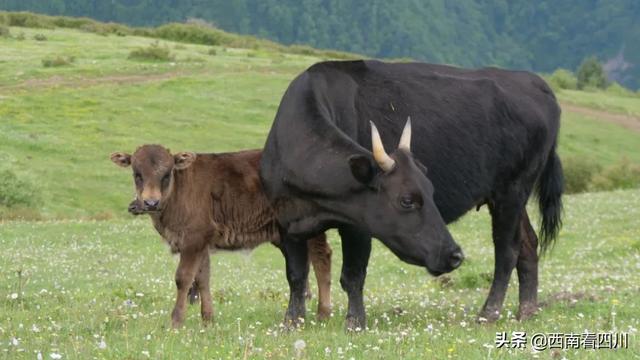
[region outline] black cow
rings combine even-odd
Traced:
[[[495,251],[495,267],[492,287],[479,317],[491,321],[498,319],[513,268],[517,267],[520,286],[519,318],[528,318],[537,308],[538,240],[530,224],[524,206],[536,186],[542,218],[540,247],[543,251],[551,245],[561,225],[562,168],[556,152],[560,110],[553,93],[544,81],[532,73],[489,68],[474,70],[419,63],[386,63],[375,61],[318,62],[293,80],[284,95],[265,146],[261,166],[261,178],[267,195],[278,209],[278,220],[287,237],[285,243],[291,297],[285,321],[304,316],[304,285],[306,277],[306,243],[295,239],[309,237],[336,226],[342,239],[343,261],[341,284],[348,296],[347,328],[362,328],[366,325],[362,294],[371,245],[371,236],[377,237],[403,261],[425,267],[434,275],[453,270],[461,262],[461,254],[442,224],[453,222],[472,208],[487,204],[491,213]],[[399,141],[406,144],[388,156],[376,143],[377,130],[368,124],[371,119],[379,128],[385,148],[393,148]],[[412,120],[413,142],[409,153],[402,127],[409,116]]]

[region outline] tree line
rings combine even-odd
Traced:
[[[33,11],[56,15],[87,16],[105,21],[113,21],[140,26],[147,26],[195,18],[206,20],[225,30],[264,37],[287,44],[299,43],[321,48],[332,48],[378,57],[410,57],[415,59],[470,67],[491,65],[547,72],[563,67],[575,70],[586,56],[594,53],[601,62],[618,57],[608,65],[615,80],[633,88],[640,88],[640,9],[640,2],[635,0],[598,1],[594,0],[542,0],[533,2],[528,0],[398,0],[394,1],[378,0],[360,1],[348,0],[57,0],[0,0],[0,9]]]

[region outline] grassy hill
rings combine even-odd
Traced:
[[[307,44],[315,47],[340,49],[369,55],[373,57],[410,57],[436,63],[447,63],[470,67],[496,65],[504,67],[549,72],[561,67],[575,70],[584,58],[595,54],[602,62],[608,62],[610,78],[634,89],[640,88],[640,48],[637,40],[640,36],[640,7],[636,0],[594,1],[572,0],[555,1],[549,0],[466,0],[462,1],[430,0],[361,1],[347,0],[123,0],[97,1],[59,0],[0,0],[0,9],[32,11],[58,15],[83,16],[141,26],[151,26],[173,21],[181,22],[190,18],[205,19],[228,31],[265,37],[286,44]]]
[[[196,308],[190,308],[185,330],[167,330],[174,293],[173,274],[176,264],[146,219],[129,219],[125,209],[133,193],[131,175],[109,162],[111,151],[132,150],[141,143],[163,143],[173,150],[224,151],[261,147],[285,88],[296,74],[329,55],[318,51],[306,56],[271,46],[236,47],[195,45],[161,40],[158,47],[168,49],[173,61],[141,61],[128,59],[132,50],[147,48],[158,40],[135,36],[104,36],[80,30],[11,27],[11,37],[0,37],[0,177],[8,171],[19,179],[0,178],[0,189],[35,199],[27,209],[4,208],[4,217],[44,217],[46,221],[0,221],[0,358],[30,358],[60,354],[64,358],[295,358],[293,343],[302,338],[307,345],[300,358],[485,358],[558,357],[596,359],[632,358],[640,356],[637,333],[640,323],[639,287],[636,280],[640,253],[640,190],[630,190],[566,196],[565,226],[555,251],[542,261],[540,297],[545,303],[542,314],[525,323],[516,322],[517,284],[512,282],[503,318],[496,325],[477,325],[474,318],[487,293],[493,265],[489,218],[485,210],[470,214],[450,228],[469,257],[463,267],[449,276],[433,280],[421,269],[404,264],[376,241],[365,292],[370,329],[360,335],[342,332],[347,300],[338,285],[341,254],[336,233],[329,234],[334,251],[334,317],[325,323],[316,323],[311,309],[305,329],[288,333],[278,328],[288,299],[283,261],[278,250],[264,245],[247,258],[232,254],[216,254],[211,264],[216,324],[207,328],[200,327]],[[564,91],[558,97],[582,111],[564,110],[559,152],[567,164],[582,158],[606,168],[624,157],[640,163],[640,134],[602,116],[601,112],[635,117],[637,103],[615,95]],[[630,331],[630,350],[556,350],[535,354],[530,350],[494,349],[495,332],[580,332],[588,331]],[[70,64],[45,67],[54,61]]]
[[[156,44],[156,39],[133,36],[102,36],[87,32],[60,28],[50,29],[11,28],[12,38],[0,38],[0,155],[3,167],[32,182],[41,196],[33,207],[44,217],[102,217],[125,216],[124,207],[133,192],[129,173],[113,166],[107,158],[112,151],[131,151],[142,143],[163,143],[175,150],[224,151],[261,147],[274,116],[281,96],[289,82],[300,72],[323,58],[288,53],[275,49],[261,47],[246,49],[189,44],[161,41],[158,47],[167,49],[174,59],[167,61],[138,61],[128,59],[130,51]],[[603,166],[614,163],[625,156],[635,162],[640,162],[638,133],[578,113],[564,112],[559,153],[564,157],[588,158]],[[42,62],[58,59],[73,59],[67,66],[45,67]],[[579,99],[573,92],[560,93],[561,99]],[[626,106],[624,97],[608,100]],[[34,40],[40,34],[46,41]]]

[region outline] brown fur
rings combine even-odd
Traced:
[[[201,311],[203,320],[210,320],[213,312],[209,283],[210,266],[209,251],[251,249],[268,241],[279,247],[280,237],[273,210],[263,192],[258,173],[261,151],[253,150],[221,154],[204,154],[182,153],[171,155],[168,150],[159,145],[143,145],[132,156],[124,153],[113,153],[111,160],[122,167],[133,166],[137,198],[130,207],[131,212],[148,212],[155,228],[170,247],[172,252],[180,254],[180,261],[176,274],[177,297],[172,316],[173,327],[180,326],[184,319],[189,288],[193,284],[191,296],[198,292],[201,300]],[[331,250],[323,234],[309,240],[309,258],[316,274],[319,292],[318,317],[325,318],[330,315],[330,284]],[[156,206],[147,206],[155,202]]]

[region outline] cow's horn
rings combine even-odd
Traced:
[[[399,149],[403,149],[409,152],[410,152],[411,134],[412,133],[411,126],[411,121],[410,117],[408,117],[404,128],[400,139],[398,147]]]
[[[395,161],[388,155],[384,149],[379,133],[374,123],[370,121],[371,127],[372,143],[372,147],[373,155],[375,160],[382,170],[386,172],[391,170],[395,165]]]

